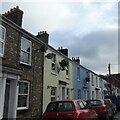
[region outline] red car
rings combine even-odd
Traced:
[[[105,118],[103,119],[107,120],[111,117],[112,117],[113,114],[112,109],[109,105],[107,105],[106,101],[102,100],[104,99],[95,100],[97,99],[93,100],[86,100],[86,101],[88,105],[89,106],[93,108],[97,113],[99,118]]]
[[[98,115],[97,114],[94,110],[88,109],[86,105],[87,103],[85,101],[81,100],[60,100],[62,101],[58,101],[50,102],[47,107],[46,110],[43,115],[42,120],[90,120],[95,119],[93,120],[97,119],[96,120],[98,119]]]

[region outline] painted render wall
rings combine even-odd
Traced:
[[[87,90],[88,91],[90,92],[90,84],[88,81],[84,87],[84,83],[87,76],[88,78],[89,72],[86,68],[85,68],[82,66],[78,64],[74,63],[73,66],[73,80],[74,88],[74,92],[73,96],[74,94],[73,98],[76,99],[78,99],[78,89],[80,89],[80,95],[79,93],[80,99],[85,99],[90,98],[89,94],[87,94]],[[80,69],[79,73],[80,71],[80,80],[78,80],[77,76],[78,72],[77,74],[78,67]],[[87,74],[88,71],[88,76]],[[86,92],[84,92],[85,90]]]
[[[56,100],[61,100],[60,82],[64,82],[62,83],[66,84],[66,88],[69,88],[69,98],[72,99],[73,97],[73,89],[72,74],[72,61],[59,52],[54,49],[50,47],[49,46],[47,52],[46,50],[45,56],[49,53],[53,53],[56,54],[56,66],[57,64],[56,69],[57,67],[56,72],[52,72],[51,69],[51,59],[49,59],[45,57],[44,56],[44,79],[43,84],[44,82],[43,93],[44,93],[43,96],[43,112],[45,111],[46,107],[51,100],[51,87],[56,87],[57,91],[56,90],[57,95],[56,96]],[[60,67],[59,64],[60,61],[64,59],[67,59],[69,63],[69,74],[68,78],[66,75],[66,71],[65,70],[63,71],[60,70],[59,74],[58,71],[58,67]]]

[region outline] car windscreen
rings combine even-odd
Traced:
[[[89,106],[98,106],[102,105],[102,102],[99,100],[88,100],[90,101],[86,101]]]
[[[55,102],[48,104],[46,111],[47,112],[60,112],[71,111],[75,111],[75,107],[73,102],[66,101],[68,102]]]

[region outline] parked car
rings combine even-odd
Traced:
[[[110,106],[112,110],[113,115],[115,115],[116,111],[117,113],[117,108],[115,104],[110,101],[112,100],[108,99],[104,99],[105,103],[106,104]]]
[[[117,106],[117,110],[119,110],[120,108],[120,96],[118,95],[119,96],[113,95],[107,95],[103,98],[106,99],[110,99],[112,102],[113,103]]]
[[[95,119],[93,120],[97,119],[96,120],[98,119],[98,116],[96,112],[95,111],[88,108],[87,107],[85,104],[85,103],[88,104],[85,101],[81,100],[60,100],[62,101],[58,101],[50,102],[47,107],[45,112],[44,113],[42,117],[42,120],[90,120]]]
[[[86,101],[89,107],[90,105],[97,113],[99,118],[105,118],[103,119],[107,120],[114,115],[112,113],[112,108],[108,105],[106,103],[103,99],[97,99],[93,100],[86,100]]]

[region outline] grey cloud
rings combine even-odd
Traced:
[[[101,72],[101,73],[106,72],[107,72],[107,64],[111,63],[112,64],[117,63],[118,58],[117,57],[118,51],[117,46],[118,48],[117,31],[118,30],[105,30],[103,31],[99,31],[93,32],[87,35],[82,38],[76,37],[77,38],[73,38],[73,42],[75,40],[75,41],[72,45],[68,45],[69,50],[70,52],[70,56],[79,56],[81,60],[81,63],[87,67],[93,70]],[[74,39],[78,39],[76,40]]]

